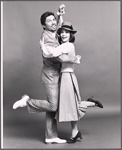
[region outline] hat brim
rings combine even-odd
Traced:
[[[64,29],[71,32],[71,33],[75,34],[77,31],[69,29],[69,28],[64,27],[60,27],[57,31],[57,34],[60,35],[62,29]]]

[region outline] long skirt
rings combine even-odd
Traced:
[[[61,75],[60,86],[59,99],[59,103],[57,112],[56,117],[59,122],[74,121],[78,121],[82,117],[83,113],[82,114],[80,110],[79,112],[79,106],[81,102],[80,91],[79,93],[79,88],[76,76],[75,75],[73,72],[63,72]]]

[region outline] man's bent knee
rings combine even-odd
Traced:
[[[57,111],[58,106],[56,105],[51,105],[51,111],[55,112],[56,111]]]

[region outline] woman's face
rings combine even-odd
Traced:
[[[70,31],[63,29],[61,31],[60,37],[61,35],[61,39],[63,43],[68,42],[70,38]]]

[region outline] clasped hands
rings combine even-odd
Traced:
[[[63,9],[65,9],[65,5],[63,3],[61,6],[60,4],[58,11],[57,10],[57,15],[62,16],[65,14],[65,10]]]

